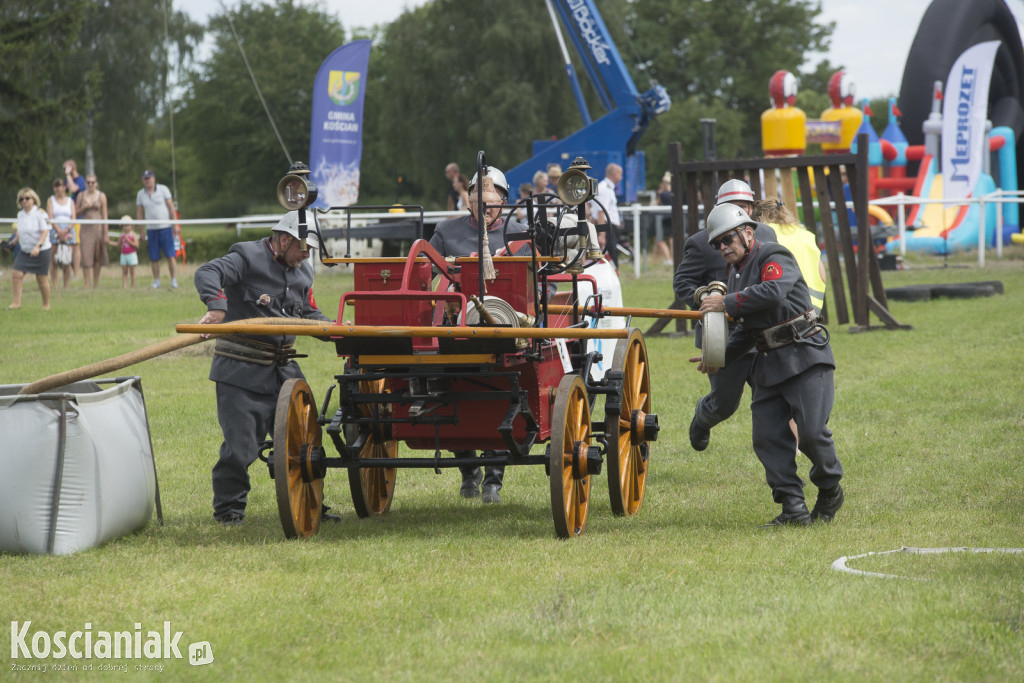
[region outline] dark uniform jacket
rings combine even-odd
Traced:
[[[700,287],[715,281],[725,282],[728,265],[719,251],[708,244],[706,229],[702,229],[687,239],[684,245],[684,253],[682,261],[674,274],[673,287],[676,296],[695,311],[700,307],[693,302],[694,292]],[[774,230],[766,224],[758,223],[754,233],[756,240],[763,242],[776,242],[776,237]],[[696,346],[701,349],[702,325],[698,322],[695,328]],[[736,326],[730,322],[730,328]]]
[[[727,313],[740,323],[731,331],[726,351],[726,365],[743,355],[754,345],[754,332],[794,318],[812,309],[807,287],[795,258],[784,246],[773,242],[762,242],[755,239],[750,252],[740,264],[730,269],[727,282],[729,293],[723,298]],[[834,358],[825,334],[819,331],[805,341],[798,341],[776,349],[758,353],[754,368],[754,380],[759,385],[767,387],[776,385],[819,363],[835,368]]]
[[[457,218],[445,220],[438,223],[429,242],[442,256],[464,257],[479,251],[479,224],[471,215],[466,214]],[[488,231],[488,246],[492,255],[500,248],[504,246],[503,239],[504,218],[500,218]],[[509,222],[507,230],[510,235],[526,232],[526,226],[514,220]],[[529,254],[521,249],[516,254],[523,255]]]
[[[298,268],[289,268],[276,261],[267,238],[258,241],[233,244],[227,255],[204,264],[195,271],[194,282],[200,297],[209,310],[226,310],[224,322],[261,317],[297,317],[331,321],[317,308],[312,294],[313,276],[311,264],[304,261]],[[276,394],[285,379],[302,376],[298,364],[292,361],[282,366],[265,366],[215,355],[211,367],[209,379],[263,394]],[[294,342],[294,336],[279,335],[275,336],[252,336],[254,340],[279,346]]]

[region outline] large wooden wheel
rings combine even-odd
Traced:
[[[629,516],[636,514],[642,505],[648,469],[649,432],[647,416],[651,415],[650,372],[644,337],[639,330],[633,329],[628,339],[618,344],[610,370],[622,373],[623,380],[618,412],[612,407],[606,410],[606,428],[608,436],[607,470],[611,505],[614,514]],[[606,405],[615,406],[610,399]]]
[[[585,528],[589,506],[591,482],[587,467],[587,453],[591,443],[591,420],[588,396],[582,379],[577,375],[566,375],[559,383],[551,415],[552,432],[549,447],[550,486],[553,518],[556,532],[559,537],[564,538],[579,536]]]
[[[358,517],[380,516],[388,512],[392,502],[397,470],[393,468],[359,468],[353,467],[348,470],[349,483],[353,504]],[[398,443],[389,439],[390,427],[384,423],[367,426],[361,426],[360,430],[365,434],[365,441],[360,453],[360,458],[397,458]],[[363,404],[358,408],[364,417],[386,417],[391,415],[390,405],[385,403],[373,404]],[[361,381],[359,385],[359,393],[384,393],[385,379]]]
[[[273,446],[274,474],[279,513],[286,538],[308,537],[318,532],[321,518],[323,501],[323,466],[313,461],[315,457],[321,458],[321,431],[317,421],[317,407],[308,384],[303,379],[291,378],[284,383],[279,395],[275,417]]]

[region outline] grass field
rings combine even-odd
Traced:
[[[693,452],[686,436],[693,405],[708,383],[688,362],[693,338],[649,337],[654,403],[663,430],[653,449],[645,506],[633,519],[612,517],[604,475],[596,480],[587,531],[580,539],[559,542],[553,532],[548,485],[542,468],[509,468],[500,506],[462,501],[454,471],[400,470],[392,513],[380,520],[358,520],[352,511],[345,474],[328,471],[325,497],[344,517],[305,542],[284,540],[272,484],[261,462],[252,467],[253,488],[244,527],[226,529],[212,522],[210,474],[220,440],[206,344],[117,372],[142,376],[166,520],[93,550],[63,557],[0,555],[0,626],[32,620],[31,632],[68,630],[159,630],[165,620],[182,632],[181,645],[208,640],[216,661],[196,669],[179,660],[14,660],[7,639],[0,639],[5,680],[31,676],[7,671],[20,664],[125,665],[162,664],[161,679],[330,680],[890,680],[1024,681],[1024,554],[878,555],[850,561],[851,568],[902,576],[887,580],[830,571],[836,558],[908,547],[1024,547],[1024,251],[1016,246],[981,270],[965,255],[943,270],[940,259],[911,258],[909,270],[883,273],[886,285],[1001,280],[1006,294],[985,298],[890,304],[894,316],[915,329],[854,334],[832,325],[832,342],[838,364],[832,427],[845,473],[846,504],[833,524],[801,529],[759,529],[778,512],[751,447],[747,398],[733,419],[714,430],[708,451]],[[41,312],[35,282],[27,283],[22,311],[0,310],[0,383],[25,383],[170,337],[175,323],[195,321],[204,313],[187,276],[178,291],[149,289],[150,277],[140,269],[139,289],[122,292],[119,272],[108,272],[98,291],[56,290],[51,312]],[[629,305],[663,307],[671,301],[671,269],[659,267],[638,280],[624,273],[624,298]],[[304,372],[320,402],[341,362],[321,342],[300,338]],[[331,315],[351,278],[330,272],[317,277],[318,302]],[[0,279],[0,304],[10,302],[10,273]]]

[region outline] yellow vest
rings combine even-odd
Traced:
[[[820,274],[819,265],[821,254],[813,234],[808,230],[799,225],[793,224],[780,225],[776,224],[768,224],[775,230],[777,241],[788,249],[795,257],[808,288],[811,301],[816,313],[820,313],[825,300],[826,284]]]

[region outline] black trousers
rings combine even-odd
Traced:
[[[799,436],[799,450],[813,463],[808,476],[819,489],[829,489],[838,484],[843,474],[831,433],[827,426],[834,400],[833,368],[825,365],[815,365],[789,380],[771,387],[754,386],[751,408],[752,416],[753,448],[765,469],[767,482],[771,488],[775,502],[783,505],[804,499],[803,483],[797,473],[796,452],[798,444],[789,426],[789,419],[795,420]]]
[[[230,512],[244,514],[250,483],[248,468],[257,458],[259,445],[273,430],[278,394],[260,394],[230,385],[218,382],[216,388],[218,418],[224,439],[220,447],[219,458],[212,470],[213,500],[214,516],[220,517]]]

